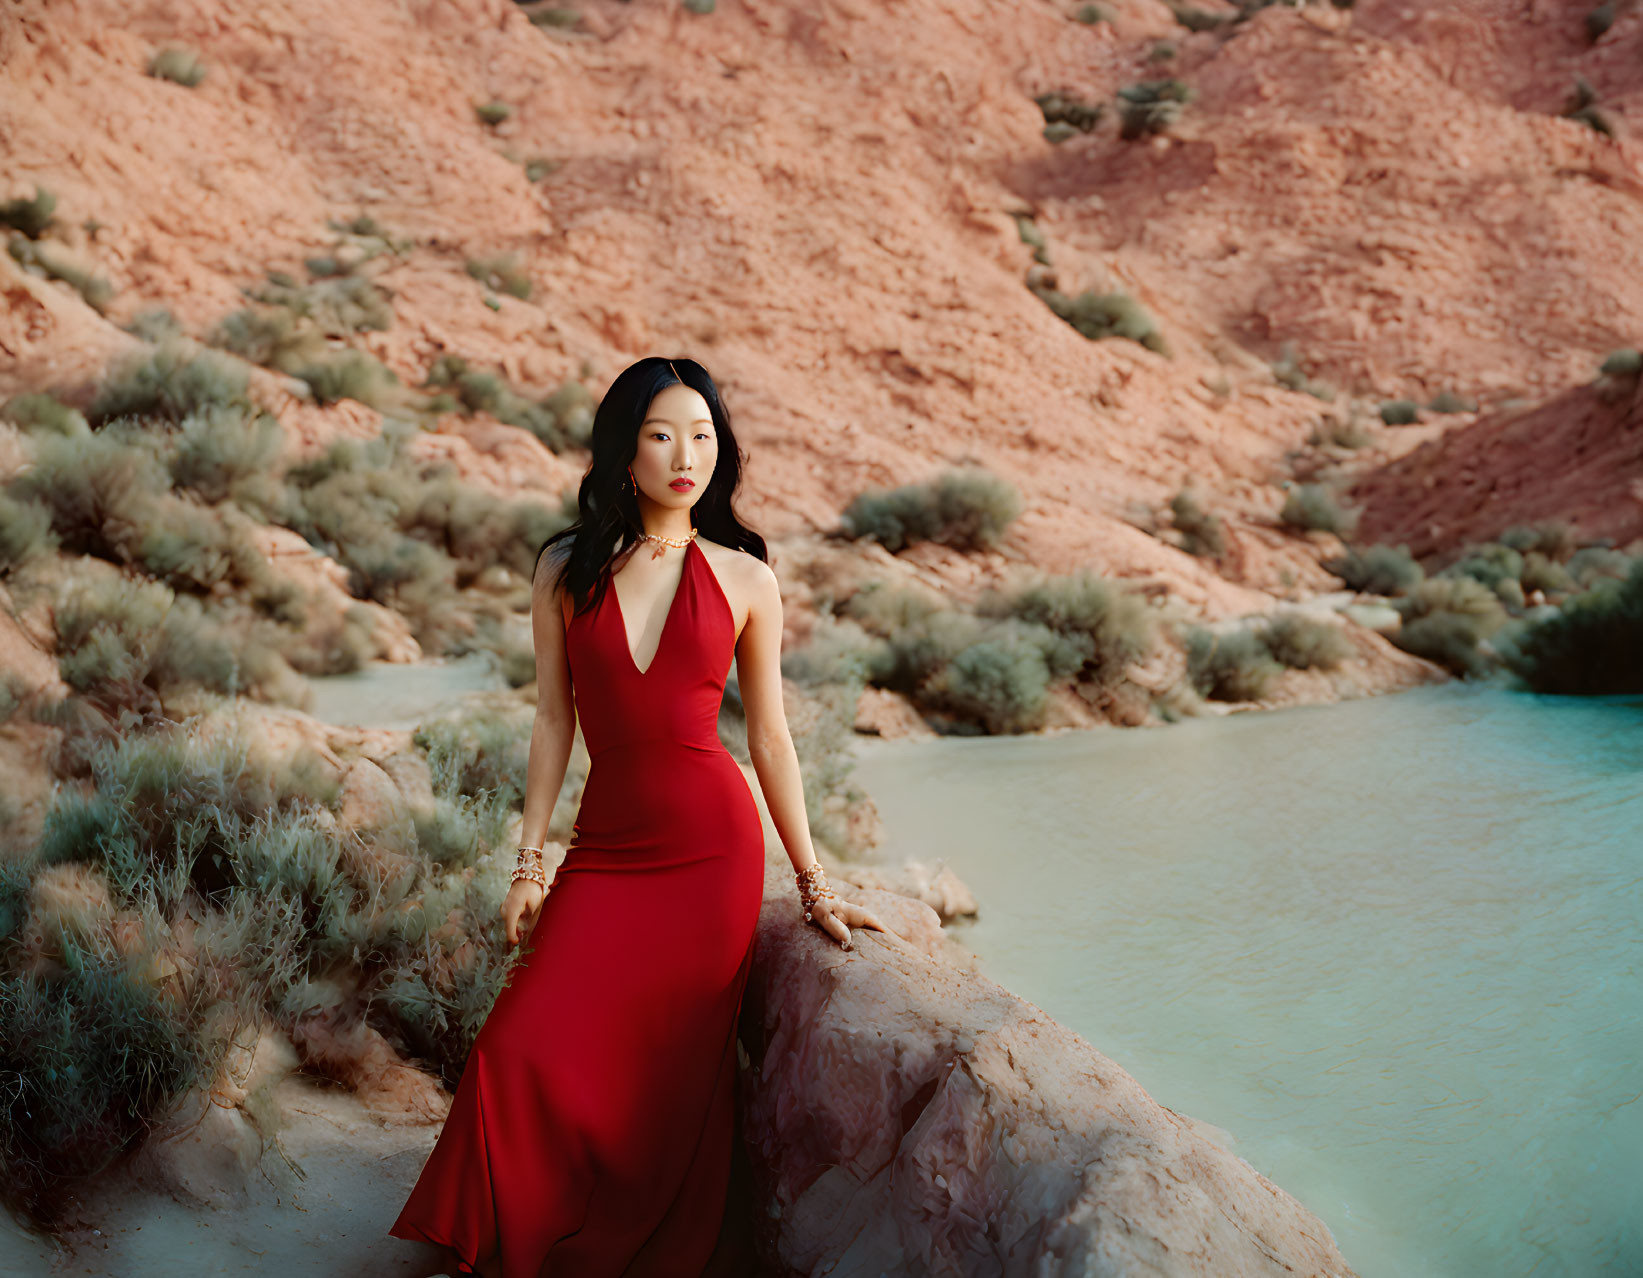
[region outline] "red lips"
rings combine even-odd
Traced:
[[[671,482],[669,486],[677,490],[682,491],[688,490],[694,486],[694,482],[688,479],[681,479],[683,478]]]

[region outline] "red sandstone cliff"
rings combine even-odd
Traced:
[[[244,8],[213,0],[32,2],[2,17],[4,197],[53,189],[70,249],[117,289],[105,315],[0,257],[0,394],[84,382],[132,340],[116,326],[161,305],[197,334],[242,303],[238,290],[331,245],[325,219],[365,212],[413,244],[376,278],[393,293],[394,327],[359,339],[408,381],[454,350],[538,393],[583,374],[595,390],[628,360],[656,349],[696,354],[722,382],[750,457],[745,513],[773,535],[828,527],[852,495],[974,458],[1019,484],[1027,500],[1005,553],[1044,568],[1154,578],[1211,617],[1265,606],[1283,578],[1325,589],[1315,547],[1272,528],[1286,452],[1306,439],[1320,401],[1276,384],[1268,364],[1288,342],[1312,378],[1373,399],[1450,389],[1494,407],[1518,397],[1557,419],[1609,349],[1634,342],[1643,301],[1643,184],[1630,116],[1643,80],[1643,15],[1627,11],[1594,44],[1580,3],[1469,0],[1438,6],[1367,0],[1352,9],[1274,6],[1222,31],[1188,33],[1151,0],[1117,0],[1106,23],[1072,22],[1063,4],[833,3],[739,0],[698,16],[675,4],[591,0],[574,31],[538,27],[503,0],[328,5],[292,0]],[[1023,286],[1032,258],[1010,215],[1034,213],[1063,289],[1123,288],[1159,319],[1172,359],[1123,340],[1086,341]],[[1052,146],[1032,96],[1054,88],[1098,102],[1137,79],[1178,74],[1197,94],[1167,136],[1125,143],[1112,121]],[[1164,503],[1190,474],[1229,523],[1237,552],[1221,570],[1148,537],[1125,518]],[[451,453],[497,482],[557,490],[576,470],[538,447],[497,454],[495,428],[449,419]],[[464,259],[516,253],[535,291],[490,310]],[[304,440],[370,429],[370,410],[285,405]],[[211,70],[192,90],[144,74],[149,54],[169,43],[197,49]],[[1578,75],[1592,85],[1614,137],[1560,116]],[[1580,517],[1593,494],[1553,484],[1535,510]],[[511,119],[482,126],[473,107],[494,98],[513,104]],[[1480,444],[1463,451],[1483,471],[1520,464]],[[533,183],[521,162],[536,156],[558,167]],[[1362,491],[1398,505],[1390,480]]]

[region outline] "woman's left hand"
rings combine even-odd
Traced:
[[[863,906],[840,897],[824,897],[815,901],[810,909],[812,925],[819,926],[848,950],[853,949],[850,927],[868,927],[888,934],[900,946],[909,944],[900,935],[886,925],[874,914]]]

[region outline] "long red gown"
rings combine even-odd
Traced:
[[[572,617],[565,638],[576,706],[591,764],[572,838],[522,958],[477,1036],[442,1132],[390,1234],[455,1247],[469,1273],[479,1264],[508,1278],[696,1278],[715,1249],[730,1175],[738,1013],[751,965],[763,883],[763,832],[756,804],[741,769],[717,737],[717,718],[736,640],[733,613],[707,557],[692,539],[652,664],[641,672],[630,651],[613,582],[596,609]]]

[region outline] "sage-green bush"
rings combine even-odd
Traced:
[[[1332,532],[1344,538],[1351,536],[1356,527],[1359,512],[1343,505],[1332,488],[1322,483],[1307,483],[1294,486],[1289,491],[1279,517],[1283,524],[1299,529]]]
[[[1272,618],[1260,632],[1260,638],[1270,654],[1283,665],[1295,669],[1333,669],[1354,655],[1354,648],[1341,626],[1295,612],[1284,612]]]
[[[1042,626],[1074,642],[1073,652],[1086,654],[1068,673],[1109,684],[1121,678],[1127,665],[1144,660],[1154,648],[1155,636],[1152,614],[1143,597],[1130,590],[1086,571],[1071,576],[1048,578],[1025,587],[1005,598],[1002,609],[1022,622]],[[1053,665],[1057,671],[1069,658],[1060,656]]]
[[[211,350],[192,351],[181,343],[169,342],[127,360],[103,384],[84,416],[95,427],[117,417],[134,416],[151,417],[176,422],[197,411],[219,405],[247,405],[248,377],[243,367]]]
[[[1401,628],[1390,637],[1397,646],[1435,662],[1460,675],[1473,677],[1485,674],[1493,667],[1478,645],[1500,630],[1508,618],[1500,596],[1491,588],[1468,574],[1429,578],[1400,600],[1393,602],[1403,618]]]
[[[948,471],[932,481],[859,494],[842,514],[843,526],[851,537],[871,536],[894,554],[917,541],[930,540],[961,549],[988,549],[997,545],[1005,529],[1021,510],[1021,497],[1012,484],[983,470]]]
[[[1162,355],[1169,356],[1169,348],[1153,317],[1128,294],[1116,291],[1097,294],[1089,289],[1073,297],[1054,288],[1033,288],[1034,293],[1058,316],[1088,339],[1123,338],[1134,341]]]
[[[1585,695],[1643,693],[1643,559],[1638,559],[1624,581],[1607,579],[1564,603],[1555,614],[1532,623],[1503,652],[1510,670],[1532,690],[1545,693]]]
[[[1284,668],[1271,654],[1258,633],[1242,629],[1219,634],[1195,626],[1188,633],[1186,647],[1189,681],[1200,696],[1221,701],[1258,701],[1266,697]]]
[[[1223,525],[1219,517],[1203,509],[1194,494],[1187,489],[1182,489],[1172,499],[1170,506],[1174,526],[1182,536],[1182,549],[1196,556],[1219,558],[1225,553],[1225,538]]]
[[[1177,120],[1184,106],[1195,98],[1193,90],[1180,79],[1167,78],[1140,82],[1119,89],[1121,123],[1120,138],[1127,140],[1164,132]]]
[[[1373,545],[1349,548],[1345,554],[1325,561],[1323,565],[1328,571],[1340,578],[1348,588],[1360,592],[1384,596],[1401,595],[1417,587],[1426,575],[1420,563],[1411,556],[1406,546]]]

